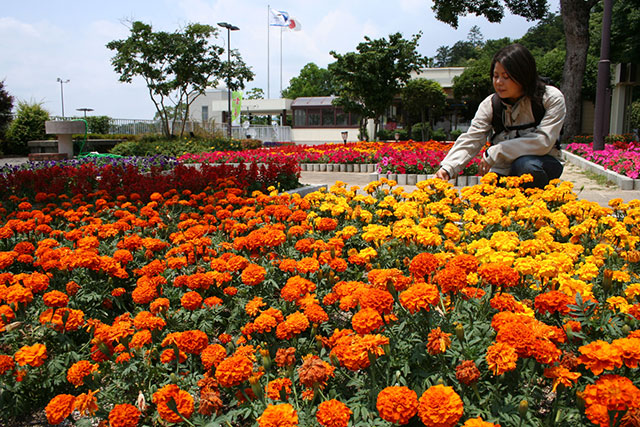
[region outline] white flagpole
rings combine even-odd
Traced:
[[[283,27],[280,27],[280,91],[279,98],[283,97],[282,96],[282,39]]]
[[[270,5],[268,5],[267,12],[267,36],[268,34],[267,41],[267,99],[270,99],[270,67],[269,63],[270,49],[270,40],[269,36],[270,30]]]

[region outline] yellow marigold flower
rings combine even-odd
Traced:
[[[610,308],[615,311],[617,310],[620,313],[627,313],[631,305],[627,303],[626,298],[619,296],[611,296],[606,301]]]

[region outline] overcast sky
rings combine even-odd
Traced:
[[[22,0],[4,2],[0,19],[0,80],[5,80],[5,89],[18,100],[40,102],[53,115],[61,115],[63,97],[65,115],[81,114],[77,108],[93,108],[89,115],[106,115],[114,118],[151,119],[156,111],[143,80],[137,77],[132,84],[120,83],[110,61],[114,53],[105,47],[109,41],[128,38],[128,21],[139,20],[152,25],[154,29],[172,32],[192,22],[215,25],[223,20],[241,28],[231,33],[231,47],[238,50],[255,74],[255,79],[247,84],[247,89],[259,87],[276,99],[280,90],[280,60],[282,56],[282,88],[286,88],[290,78],[297,76],[304,65],[312,61],[322,68],[335,61],[328,51],[343,53],[354,51],[365,35],[374,38],[387,37],[390,33],[401,32],[407,39],[419,31],[423,32],[419,47],[420,54],[434,56],[438,47],[466,39],[472,25],[479,25],[485,40],[504,37],[519,38],[535,23],[509,14],[500,24],[491,24],[486,19],[473,16],[461,18],[459,28],[455,29],[436,20],[429,0],[332,0],[312,1],[274,0],[114,0],[105,1],[84,0]],[[268,26],[268,7],[287,12],[301,24],[302,31],[285,31],[282,36],[282,55],[280,48],[280,28]],[[222,30],[216,43],[226,46],[227,30]],[[557,13],[559,0],[550,0],[550,10]],[[57,77],[69,82],[62,85],[64,98]]]

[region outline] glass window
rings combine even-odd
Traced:
[[[295,109],[294,112],[294,126],[304,127],[306,124],[306,110],[302,109]]]
[[[208,122],[209,118],[209,114],[208,107],[209,106],[203,105],[201,110],[202,122]]]
[[[336,123],[334,123],[338,126],[344,126],[348,125],[348,114],[345,113],[341,110],[336,110]]]
[[[322,126],[335,126],[334,119],[334,112],[333,108],[323,109],[322,112]]]
[[[321,124],[321,114],[320,110],[308,110],[307,112],[308,122],[308,126],[320,126]]]
[[[350,116],[350,124],[353,126],[359,126],[360,117],[359,115],[355,113],[351,113]]]

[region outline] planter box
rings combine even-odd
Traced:
[[[584,170],[587,170],[599,175],[605,176],[610,181],[614,182],[622,190],[636,190],[640,189],[640,179],[633,179],[617,173],[613,171],[604,169],[601,165],[594,163],[572,153],[562,150],[562,158],[579,167]]]
[[[397,181],[398,185],[407,185],[407,174],[397,174]]]
[[[407,174],[407,185],[416,185],[417,181],[417,174]]]

